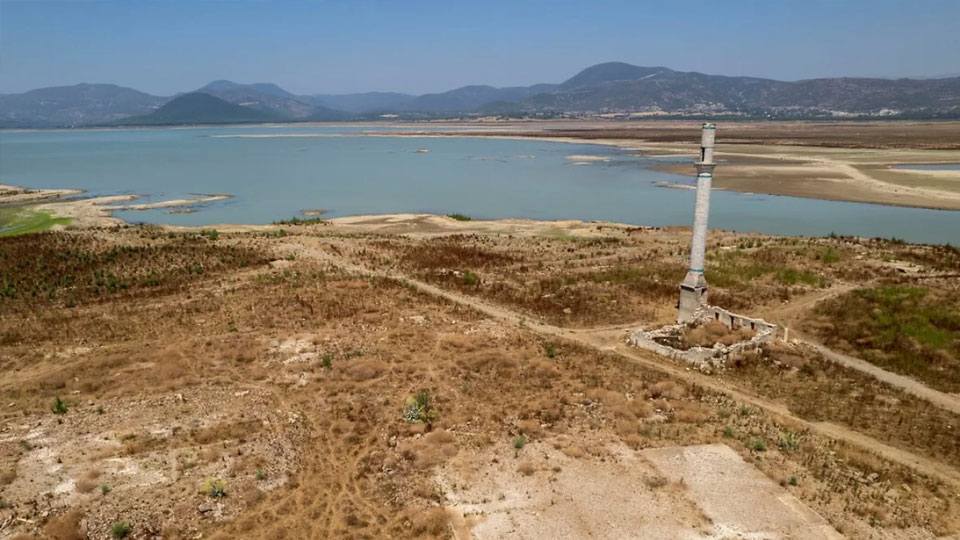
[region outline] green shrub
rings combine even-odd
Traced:
[[[458,221],[470,221],[473,219],[472,218],[466,215],[459,213],[451,213],[446,215],[448,217]]]
[[[556,348],[553,343],[547,343],[545,347],[545,354],[547,358],[555,358],[557,354]]]
[[[749,446],[752,451],[759,452],[765,452],[767,449],[766,443],[762,440],[757,439],[751,442]]]
[[[204,236],[210,240],[214,241],[218,239],[219,233],[216,229],[205,229],[200,231],[200,235]]]
[[[429,394],[425,390],[418,392],[415,396],[411,396],[406,399],[404,407],[403,418],[409,422],[416,422],[420,421],[429,422],[436,418],[436,412],[431,406]]]
[[[103,483],[100,487],[101,494],[103,495],[107,495],[111,490],[111,489],[108,485],[104,484]]]
[[[68,413],[68,406],[66,402],[62,400],[59,396],[56,396],[53,404],[51,409],[54,414],[61,415]]]
[[[523,449],[527,441],[524,435],[520,435],[516,437],[515,437],[513,441],[513,445],[515,449]]]
[[[329,352],[322,355],[321,363],[323,368],[328,369],[332,368],[332,360],[333,356]]]
[[[474,286],[479,282],[479,278],[474,274],[470,272],[465,272],[462,279],[465,286]]]
[[[204,480],[203,491],[212,498],[217,499],[224,498],[227,494],[225,481],[221,479],[212,477],[208,477]]]
[[[111,528],[111,536],[116,539],[121,539],[126,538],[129,534],[131,530],[131,525],[127,522],[121,521],[113,524]]]

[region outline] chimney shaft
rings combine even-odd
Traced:
[[[696,312],[707,300],[707,285],[704,275],[705,252],[709,210],[709,202],[713,171],[716,165],[713,158],[716,126],[710,123],[703,123],[702,128],[700,159],[696,164],[697,172],[697,185],[693,231],[691,244],[690,265],[688,272],[680,288],[680,296],[678,322],[685,322],[693,318]]]

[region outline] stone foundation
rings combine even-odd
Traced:
[[[723,365],[731,356],[759,348],[762,343],[773,341],[778,336],[778,327],[761,319],[743,316],[715,306],[704,305],[696,313],[693,319],[687,322],[671,325],[648,331],[639,330],[630,336],[629,343],[634,346],[648,350],[658,354],[699,366],[710,366],[717,367]],[[756,332],[751,339],[728,345],[717,343],[711,348],[696,346],[686,350],[678,349],[658,342],[656,338],[666,338],[680,334],[687,328],[705,324],[711,321],[718,321],[730,329],[748,328]]]

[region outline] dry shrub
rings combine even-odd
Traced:
[[[140,436],[128,439],[120,450],[119,454],[123,456],[132,456],[157,449],[164,444],[164,440],[150,436]]]
[[[542,380],[545,379],[551,379],[560,375],[560,370],[553,362],[543,359],[536,359],[530,362],[530,367],[533,371],[533,375]]]
[[[703,423],[710,419],[710,411],[707,407],[695,402],[685,401],[673,402],[674,413],[673,417],[677,422],[694,423]]]
[[[636,398],[629,401],[628,406],[635,417],[639,419],[648,418],[654,414],[654,408],[649,402]]]
[[[17,473],[15,468],[11,468],[1,471],[0,472],[0,486],[4,486],[8,485],[14,481],[17,477]]]
[[[445,536],[448,531],[448,526],[449,520],[447,512],[442,507],[434,507],[419,512],[413,515],[410,520],[413,528],[413,533],[419,535]]]
[[[86,533],[81,526],[81,522],[83,515],[82,511],[78,509],[73,509],[64,514],[53,518],[43,527],[44,534],[56,540],[81,540],[87,537]]]
[[[659,489],[664,487],[669,484],[669,480],[662,475],[658,474],[653,474],[645,477],[644,482],[649,488],[654,489]]]
[[[591,388],[586,391],[585,396],[592,401],[599,402],[608,407],[613,408],[619,406],[623,406],[626,402],[626,398],[621,393],[601,388]]]
[[[684,387],[673,381],[666,380],[656,383],[647,389],[647,397],[650,399],[662,398],[671,399],[680,399],[686,395],[686,390]]]
[[[365,359],[352,362],[345,370],[348,376],[355,381],[359,382],[376,378],[383,374],[385,369],[381,360],[372,359]]]
[[[536,472],[537,468],[532,462],[528,461],[524,461],[518,466],[517,471],[520,474],[524,476],[531,476]]]
[[[524,420],[519,423],[519,431],[529,439],[534,438],[540,436],[542,432],[541,427],[539,422],[531,419],[532,420]]]
[[[639,449],[644,446],[644,438],[640,434],[634,433],[622,438],[623,442],[630,448],[634,450]]]
[[[407,440],[400,447],[401,455],[406,459],[412,461],[415,467],[421,469],[427,469],[439,464],[456,455],[458,450],[454,436],[448,431],[440,430],[429,433],[423,437]]]
[[[702,325],[686,331],[683,337],[685,344],[690,347],[696,346],[705,347],[711,347],[717,343],[725,345],[729,345],[752,338],[755,332],[746,327],[742,327],[736,330],[731,330],[721,323],[717,321],[710,321]]]
[[[192,438],[197,444],[204,445],[219,441],[241,439],[262,430],[262,422],[255,420],[244,420],[242,421],[233,421],[225,422],[197,430],[192,434]]]
[[[94,490],[99,485],[97,481],[101,473],[99,470],[93,469],[87,471],[75,481],[75,488],[78,493],[88,493]]]

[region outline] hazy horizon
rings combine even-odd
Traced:
[[[271,82],[297,94],[385,91],[418,94],[440,92],[471,84],[487,84],[499,87],[561,82],[582,69],[601,62],[616,61],[712,74],[792,80],[831,77],[928,78],[960,74],[960,35],[953,30],[960,17],[960,2],[929,0],[919,9],[898,1],[805,2],[801,5],[743,1],[733,5],[696,1],[672,6],[650,5],[611,0],[587,4],[535,2],[450,5],[432,1],[390,2],[261,2],[197,3],[178,0],[160,3],[88,2],[30,2],[2,0],[0,6],[0,93],[15,93],[41,87],[108,82],[162,96],[192,90],[220,78],[242,83]],[[709,22],[710,32],[702,32],[697,20]]]

